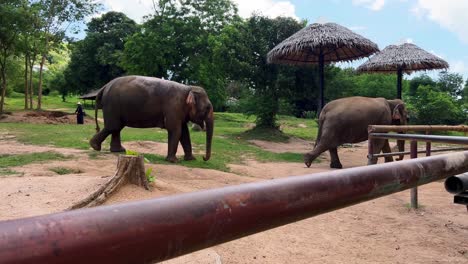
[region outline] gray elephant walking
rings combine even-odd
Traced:
[[[387,100],[383,98],[353,97],[349,97],[331,101],[325,106],[320,114],[319,121],[319,130],[314,149],[310,152],[304,154],[304,161],[307,167],[310,167],[312,161],[325,151],[329,150],[331,161],[330,168],[343,168],[338,156],[337,147],[345,143],[356,143],[364,141],[368,139],[368,125],[406,125],[408,117],[404,102],[398,99],[394,100]],[[374,154],[380,153],[381,150],[386,153],[391,152],[388,140],[380,139],[375,139],[373,143]],[[404,151],[404,141],[398,141],[398,145],[399,151]],[[369,161],[369,165],[377,163],[377,157]],[[393,161],[393,157],[385,157],[386,162]],[[400,155],[400,159],[404,158]]]
[[[185,154],[184,159],[189,160],[195,159],[192,153],[191,141],[187,124],[190,121],[197,124],[206,129],[206,151],[205,162],[211,158],[211,147],[214,123],[213,107],[204,88],[185,85],[175,82],[151,77],[139,76],[118,77],[106,84],[99,92],[96,98],[95,116],[97,132],[90,141],[91,147],[96,150],[101,150],[101,143],[111,134],[110,152],[121,152],[125,150],[121,143],[120,132],[125,126],[137,128],[147,128],[156,127],[168,129],[168,152],[166,160],[172,162],[177,162],[176,153],[179,142],[182,146]],[[97,119],[97,113],[99,108],[103,109],[104,128],[100,130]]]

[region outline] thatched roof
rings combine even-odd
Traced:
[[[97,89],[97,90],[92,91],[86,94],[82,95],[79,97],[80,99],[91,100],[95,100],[97,95],[100,90],[101,89]]]
[[[405,43],[400,45],[390,45],[383,50],[372,57],[366,62],[357,68],[357,71],[362,72],[368,71],[373,72],[395,72],[399,69],[402,69],[406,73],[420,70],[439,69],[447,69],[449,66],[446,61],[420,48],[414,44],[409,43]]]
[[[328,23],[324,24],[314,23],[300,30],[279,44],[267,54],[268,63],[272,63],[298,65],[315,64],[319,62],[319,55],[321,50],[324,55],[324,62],[350,61],[371,55],[379,50],[377,45],[368,39],[361,36],[344,27],[334,23]]]

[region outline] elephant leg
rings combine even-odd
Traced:
[[[107,137],[110,133],[110,131],[104,127],[103,130],[102,130],[94,135],[89,142],[91,146],[94,150],[99,151],[101,150],[101,145],[102,143]]]
[[[121,130],[116,130],[118,131],[113,131],[112,133],[110,147],[110,151],[113,152],[124,152],[126,151],[124,147],[121,144],[121,139],[120,134]]]
[[[343,167],[339,159],[337,149],[336,147],[332,148],[329,148],[329,151],[331,159],[330,168],[334,168],[341,169]]]
[[[387,140],[379,139],[374,139],[373,146],[373,153],[371,154],[376,154],[380,153],[385,144],[385,141]],[[378,158],[376,157],[372,157],[374,158],[368,159],[368,163],[367,165],[377,164]]]
[[[328,149],[328,148],[320,142],[319,144],[315,146],[315,147],[312,151],[305,154],[304,155],[304,162],[308,168],[309,167],[310,167],[313,161],[314,160],[322,153]]]
[[[385,140],[385,142],[382,148],[382,152],[385,153],[390,153],[392,152],[390,147],[389,144],[388,140]],[[385,157],[385,162],[393,162],[393,157],[391,156],[387,156],[389,157]]]
[[[177,150],[179,142],[181,138],[181,129],[179,126],[179,128],[168,130],[168,154],[165,160],[174,163],[178,162],[176,155]]]
[[[189,131],[187,124],[188,123],[183,123],[182,126],[180,141],[181,144],[185,153],[184,160],[188,161],[191,160],[195,160],[195,158],[192,153],[192,148],[190,136]]]

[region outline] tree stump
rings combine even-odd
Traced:
[[[125,184],[129,183],[144,187],[147,190],[149,190],[149,183],[145,174],[144,163],[144,159],[143,155],[134,156],[128,155],[119,155],[117,166],[117,170],[113,177],[106,183],[93,193],[86,198],[69,207],[68,210],[96,206],[103,203],[110,195],[119,189]]]

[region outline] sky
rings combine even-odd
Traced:
[[[410,42],[446,60],[450,66],[449,71],[459,73],[468,79],[468,0],[292,0],[288,1],[280,0],[233,0],[238,6],[240,16],[249,17],[253,11],[270,17],[285,16],[293,17],[298,20],[307,20],[308,24],[319,22],[334,22],[346,27],[378,44],[381,51],[388,45]],[[104,6],[103,12],[112,11],[122,12],[139,23],[143,22],[142,17],[152,12],[152,0],[99,0]],[[356,67],[366,60],[361,60],[356,62],[340,64],[341,67]],[[432,76],[437,76],[437,71],[427,72]]]

